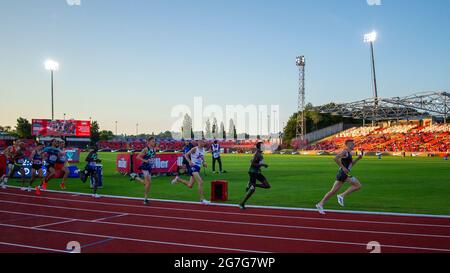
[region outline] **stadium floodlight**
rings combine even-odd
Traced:
[[[376,41],[377,37],[377,32],[373,31],[370,33],[368,33],[364,35],[364,43],[366,43],[370,44],[371,52],[371,60],[372,64],[371,68],[372,70],[372,74],[374,93],[374,99],[375,99],[374,103],[375,103],[374,107],[376,108],[378,105],[378,92],[377,85],[376,72],[375,65],[374,46],[374,42]]]
[[[53,81],[54,75],[53,77],[54,71],[59,71],[59,63],[55,61],[51,60],[46,60],[44,66],[45,64],[45,69],[51,71],[51,95],[52,113],[52,120],[54,120],[54,99],[53,93],[54,86]]]
[[[298,56],[296,59],[296,65],[300,67],[303,66],[305,66],[305,56]]]
[[[59,63],[55,61],[51,60],[47,60],[45,63],[45,66],[46,70],[54,71],[58,71],[59,69]]]
[[[364,37],[364,42],[367,43],[372,43],[376,41],[377,36],[377,32],[373,31],[373,32],[365,34]]]

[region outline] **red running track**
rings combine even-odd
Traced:
[[[368,253],[368,243],[374,241],[380,243],[382,253],[450,253],[450,218],[343,213],[333,212],[324,216],[313,211],[261,208],[251,208],[243,212],[236,207],[224,206],[203,206],[199,204],[153,201],[150,206],[141,205],[141,200],[107,197],[95,200],[89,196],[52,192],[45,192],[41,197],[14,188],[0,191],[0,253],[28,253],[69,252],[66,247],[69,241],[79,241],[82,253],[267,253]]]

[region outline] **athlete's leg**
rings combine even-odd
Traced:
[[[15,165],[10,163],[9,165],[8,163],[8,171],[7,178],[12,178],[14,172],[15,166]]]
[[[333,186],[331,190],[327,193],[326,193],[324,197],[319,203],[319,205],[323,207],[326,202],[334,195],[340,190],[343,185],[343,182],[337,181],[336,181]]]
[[[179,182],[185,185],[189,188],[192,188],[194,183],[195,183],[195,180],[193,174],[191,175],[193,176],[191,176],[189,181],[183,179],[179,177],[177,178],[177,182]]]
[[[35,179],[36,173],[38,170],[35,170],[33,167],[31,170],[31,177],[29,181],[29,186],[31,187]]]
[[[63,185],[70,174],[70,172],[67,166],[64,166],[62,169],[62,170],[64,173],[64,175],[62,179],[62,180]]]
[[[245,196],[243,201],[240,203],[240,207],[241,209],[245,209],[245,205],[246,203],[252,196],[255,192],[256,190],[255,186],[257,178],[257,174],[249,173],[249,179],[250,177],[249,183],[247,189],[246,196]]]
[[[271,187],[271,186],[267,180],[262,174],[259,174],[255,177],[262,183],[255,184],[255,187],[266,189],[270,189]]]
[[[52,166],[51,166],[47,169],[47,173],[44,179],[41,184],[41,187],[43,184],[47,184],[56,174],[56,171],[54,167]]]
[[[149,174],[144,176],[144,188],[145,186],[144,197],[147,201],[149,197],[150,187],[151,189],[151,174]]]
[[[20,169],[21,179],[22,187],[25,187],[25,182],[26,184],[25,177],[25,171],[24,167],[21,167]]]
[[[354,192],[359,191],[362,187],[362,185],[358,179],[354,177],[349,177],[348,179],[347,177],[347,182],[351,185],[349,189],[340,195],[343,199],[344,198],[348,195]]]
[[[198,184],[198,190],[199,196],[201,201],[205,200],[204,192],[203,187],[203,181],[199,173],[197,172],[196,172],[191,175],[193,175],[191,179],[192,182],[195,178],[195,182],[196,180]],[[194,183],[190,184],[190,188],[192,188],[193,184]]]
[[[70,173],[69,168],[68,170],[67,166],[63,166],[61,170],[64,174],[62,180],[62,182],[60,183],[60,187],[63,191],[65,188],[65,181],[69,175]]]

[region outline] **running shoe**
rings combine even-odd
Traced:
[[[130,176],[130,181],[135,181],[138,176],[136,173],[131,173]]]
[[[32,191],[31,187],[28,187],[27,190],[27,192],[31,192]]]
[[[26,188],[25,187],[21,187],[20,190],[22,191],[26,191]]]
[[[145,199],[144,201],[144,205],[149,205],[150,202],[149,199]]]
[[[342,195],[337,195],[338,202],[340,206],[344,207],[345,206],[344,203],[344,197],[340,196]]]
[[[97,194],[93,194],[92,197],[97,199],[100,198],[101,198],[101,196]]]
[[[171,182],[172,185],[174,185],[178,182],[179,176],[176,176]]]
[[[39,196],[41,195],[41,191],[39,186],[36,186],[35,189],[35,193],[38,197]]]
[[[65,190],[66,188],[65,189],[65,184],[63,181],[60,185],[61,190]]]
[[[205,205],[209,205],[211,202],[207,200],[206,201],[205,199],[201,201],[201,204]]]
[[[245,210],[246,208],[244,204],[239,204],[239,208],[242,210]]]
[[[322,205],[318,204],[316,206],[317,210],[318,208],[319,213],[324,215],[325,214],[326,214]]]

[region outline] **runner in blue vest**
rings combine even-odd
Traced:
[[[31,174],[31,178],[29,182],[29,188],[31,189],[33,183],[35,179],[36,175],[40,178],[43,178],[43,160],[44,162],[43,155],[43,151],[44,145],[41,143],[37,143],[36,147],[32,152],[30,156],[30,158],[32,162]],[[40,195],[40,189],[37,185],[35,189],[35,191],[36,195]]]
[[[138,160],[142,161],[142,165],[138,168],[143,172],[144,178],[145,179],[141,179],[136,173],[132,173],[131,175],[130,181],[134,181],[136,180],[143,184],[145,188],[144,204],[147,205],[149,204],[149,195],[151,184],[151,176],[154,159],[156,156],[156,142],[154,137],[150,137],[147,142],[147,147],[143,149],[137,157]]]

